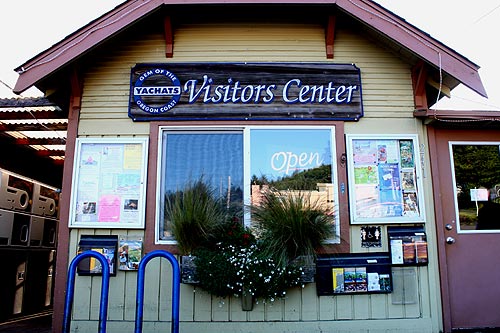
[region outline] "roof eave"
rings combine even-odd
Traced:
[[[47,50],[43,52],[16,69],[20,74],[13,91],[18,94],[35,85],[60,68],[81,56],[152,11],[164,4],[268,4],[337,4],[341,9],[370,27],[387,36],[395,42],[410,50],[430,64],[452,76],[482,96],[488,97],[478,73],[479,67],[454,51],[445,46],[395,15],[369,0],[311,0],[307,1],[281,0],[226,0],[222,1],[204,0],[135,0],[126,2],[101,17]]]
[[[379,5],[368,0],[361,0],[357,1],[349,0],[338,0],[337,5],[350,15],[370,26],[391,39],[403,47],[411,51],[437,69],[447,73],[483,97],[487,97],[486,91],[483,85],[478,72],[479,66],[470,61],[412,25],[408,23]]]

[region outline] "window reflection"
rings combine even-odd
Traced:
[[[453,163],[455,179],[455,185],[457,196],[458,217],[460,222],[460,230],[500,230],[500,151],[498,143],[492,144],[452,144]]]
[[[217,201],[224,203],[227,215],[236,216],[242,219],[243,213],[243,137],[241,132],[237,133],[227,132],[221,133],[213,132],[209,133],[197,132],[165,132],[163,137],[165,158],[163,174],[163,192],[165,197],[180,193],[193,184],[201,182],[207,186],[215,195]],[[164,239],[172,239],[171,227],[163,216],[164,224],[160,233]]]
[[[251,205],[258,205],[265,193],[271,189],[279,191],[282,195],[301,196],[306,196],[310,202],[318,203],[322,209],[334,216],[334,186],[332,180],[332,155],[331,130],[283,129],[262,130],[256,129],[251,131],[250,144],[250,151],[251,161],[250,165],[251,181]]]

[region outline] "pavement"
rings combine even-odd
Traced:
[[[52,333],[52,312],[44,312],[44,313],[23,317],[11,320],[0,324],[0,333],[40,333]]]

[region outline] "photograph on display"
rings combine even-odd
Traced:
[[[121,238],[119,244],[118,252],[119,262],[119,269],[127,271],[138,270],[139,264],[142,258],[143,254],[143,243],[142,239],[125,239]]]
[[[400,153],[401,167],[404,168],[413,168],[414,166],[414,150],[413,141],[409,140],[401,140],[399,141],[400,147]]]
[[[140,139],[136,138],[126,139],[96,139],[82,138],[77,141],[76,163],[71,205],[70,227],[135,228],[140,228],[144,227],[145,202],[145,188],[147,145],[147,138]]]
[[[344,292],[355,292],[357,291],[356,286],[356,268],[354,267],[346,267],[348,268],[344,268]]]
[[[423,222],[422,207],[420,207],[418,177],[419,169],[417,164],[419,161],[415,159],[417,152],[416,138],[401,137],[381,138],[373,136],[347,135],[348,165],[349,169],[348,176],[351,189],[349,198],[351,210],[351,223],[356,224],[371,222],[384,223]]]
[[[368,285],[366,267],[356,267],[355,273],[356,275],[355,279],[356,285],[356,291],[359,292],[366,292],[368,289]]]
[[[416,191],[415,177],[415,173],[413,169],[411,168],[406,168],[401,170],[401,186],[403,191],[413,192]]]

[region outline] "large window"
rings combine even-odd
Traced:
[[[334,217],[332,226],[338,236],[340,232],[338,220],[336,169],[334,131],[334,127],[278,127],[182,128],[165,127],[160,129],[161,139],[159,157],[158,226],[158,242],[163,243],[175,243],[175,237],[172,233],[171,224],[164,210],[166,199],[193,184],[201,181],[209,187],[220,202],[224,203],[229,218],[239,219],[247,225],[251,225],[251,217],[245,207],[258,204],[263,191],[269,188],[277,189],[282,193],[292,195],[298,192],[320,202]]]

